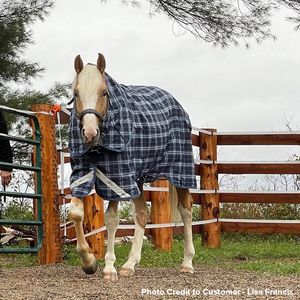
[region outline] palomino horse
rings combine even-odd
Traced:
[[[97,260],[91,252],[85,239],[82,224],[84,215],[82,198],[89,193],[95,187],[97,193],[109,202],[105,215],[105,223],[108,234],[108,240],[105,258],[105,266],[103,271],[105,280],[114,281],[118,279],[117,272],[114,265],[116,259],[114,251],[114,239],[118,224],[118,200],[132,200],[134,211],[135,232],[132,247],[127,261],[119,271],[119,276],[132,276],[135,271],[135,266],[140,262],[144,232],[147,221],[147,206],[143,196],[142,188],[144,182],[150,182],[159,177],[167,178],[176,188],[178,199],[178,208],[184,224],[184,257],[181,267],[181,272],[193,273],[192,259],[195,253],[192,236],[192,198],[188,188],[196,188],[191,139],[191,125],[187,114],[176,100],[167,92],[156,87],[136,86],[127,86],[119,84],[105,72],[106,63],[103,55],[99,53],[96,65],[90,64],[84,65],[79,55],[75,59],[74,63],[76,74],[73,85],[74,93],[74,107],[72,111],[69,132],[69,143],[72,165],[71,183],[72,197],[70,208],[70,216],[74,223],[77,237],[77,251],[81,259],[82,267],[85,273],[91,274],[97,271]]]

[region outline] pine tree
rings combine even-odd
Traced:
[[[47,103],[51,102],[52,95],[59,96],[66,95],[67,92],[65,86],[57,83],[50,89],[48,93],[43,93],[30,89],[30,80],[40,75],[44,69],[37,62],[29,62],[22,57],[25,49],[33,43],[32,31],[30,30],[30,26],[39,19],[43,21],[53,7],[53,0],[0,0],[0,92],[0,104],[7,105],[11,107],[26,109],[30,109],[30,105],[34,103]]]
[[[27,46],[33,43],[32,37],[32,33],[29,28],[37,19],[44,20],[44,18],[49,12],[53,5],[53,0],[12,0],[2,0],[0,3],[0,38],[1,42],[0,47],[0,82],[1,88],[11,81],[18,82],[27,82],[32,78],[38,75],[43,69],[36,63],[28,62],[21,57]]]
[[[68,97],[68,86],[60,83],[54,83],[48,92],[44,93],[34,90],[30,86],[30,80],[41,75],[44,69],[37,63],[28,61],[23,58],[24,51],[29,45],[33,44],[33,38],[30,26],[38,20],[43,21],[53,7],[53,0],[0,0],[0,104],[16,108],[30,110],[32,104],[37,103],[51,103],[56,102],[61,97]],[[10,128],[13,126],[17,133],[21,135],[27,134],[25,123],[27,122],[10,114],[6,114],[6,119]]]
[[[32,104],[37,103],[47,103],[51,104],[56,101],[61,97],[68,97],[68,86],[60,83],[54,83],[48,92],[44,93],[32,89],[30,85],[30,80],[40,75],[44,69],[37,63],[25,60],[23,56],[24,51],[29,45],[33,44],[33,38],[30,26],[38,20],[43,21],[53,7],[53,0],[0,0],[0,105],[21,109],[30,110]],[[5,114],[5,117],[12,134],[20,136],[30,136],[31,132],[27,119],[18,117],[12,114]],[[17,143],[13,143],[14,158],[21,161],[28,159],[27,153],[31,151],[28,147]]]

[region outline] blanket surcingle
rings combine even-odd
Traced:
[[[167,92],[159,88],[149,86],[128,86],[118,83],[106,73],[107,84],[109,92],[109,107],[103,122],[100,143],[95,147],[89,147],[83,143],[80,132],[80,122],[75,115],[74,107],[71,116],[69,130],[69,145],[72,169],[71,182],[72,196],[80,198],[89,194],[94,186],[99,196],[106,200],[124,200],[140,196],[139,184],[147,182],[151,182],[158,178],[167,178],[175,187],[188,188],[196,188],[196,180],[194,172],[194,165],[191,138],[191,124],[188,116],[179,103]],[[80,183],[80,177],[85,179]],[[116,187],[111,189],[111,184]],[[118,188],[123,192],[118,193]]]

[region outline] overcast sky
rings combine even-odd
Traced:
[[[25,54],[28,59],[39,62],[46,70],[42,78],[34,81],[34,87],[38,89],[47,89],[54,81],[71,82],[74,76],[73,61],[76,55],[80,53],[85,63],[96,62],[97,53],[101,52],[106,56],[107,72],[118,81],[125,84],[134,84],[155,85],[165,89],[172,93],[189,113],[193,126],[216,128],[220,131],[256,131],[285,130],[285,117],[292,120],[291,126],[295,131],[300,129],[299,103],[300,99],[300,54],[300,32],[295,32],[292,25],[284,20],[284,13],[274,18],[273,31],[278,37],[277,41],[269,40],[259,45],[253,42],[250,49],[246,49],[243,45],[224,49],[216,48],[202,41],[197,41],[189,33],[185,33],[164,15],[149,17],[149,2],[142,2],[142,8],[120,5],[121,1],[111,0],[105,4],[98,0],[81,1],[77,0],[60,0],[43,23],[39,22],[34,25],[33,30],[35,45],[29,47]],[[283,157],[292,150],[283,150]]]

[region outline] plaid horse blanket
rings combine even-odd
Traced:
[[[188,188],[196,188],[196,180],[194,172],[194,164],[191,140],[191,125],[188,115],[174,97],[167,92],[159,88],[150,86],[128,86],[118,83],[106,73],[107,84],[109,92],[109,107],[103,122],[100,142],[98,146],[89,147],[83,143],[80,132],[80,122],[72,110],[69,128],[69,144],[72,172],[70,176],[72,195],[80,198],[90,193],[94,187],[99,195],[106,200],[124,200],[140,196],[139,184],[147,182],[151,182],[158,178],[167,178],[175,187]]]

